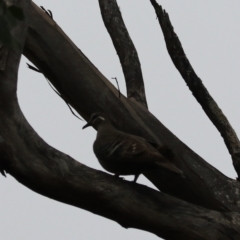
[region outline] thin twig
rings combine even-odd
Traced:
[[[56,94],[61,98],[62,98],[70,110],[73,115],[80,120],[83,121],[83,119],[77,116],[70,105],[64,98],[53,86],[47,78],[45,77],[49,85]],[[36,68],[33,66],[27,63],[28,68],[37,72],[42,73],[38,68]]]
[[[178,70],[188,86],[190,90],[196,99],[202,107],[206,114],[218,130],[223,138],[228,150],[232,157],[234,166],[239,178],[240,176],[240,143],[237,135],[226,117],[201,81],[201,80],[197,75],[191,65],[183,49],[180,41],[174,30],[167,13],[155,0],[150,0],[152,4],[155,9],[160,25],[162,29],[166,44],[168,52],[175,66]]]
[[[53,19],[53,15],[51,10],[48,9],[48,12],[51,18]]]
[[[73,115],[77,118],[82,121],[84,121],[84,120],[76,115],[72,108],[70,104],[69,103],[68,104],[66,100],[62,98],[65,102]]]
[[[145,93],[144,82],[142,74],[141,66],[136,49],[133,43],[125,25],[119,8],[116,0],[99,0],[100,9],[105,26],[112,40],[114,46],[118,55],[123,71],[126,83],[127,93],[128,98],[134,99],[140,103],[147,108],[147,101]]]
[[[112,77],[112,79],[115,79],[117,84],[119,95],[119,99],[121,97],[121,93],[120,89],[117,78],[116,77]]]
[[[53,86],[50,81],[46,78],[47,81],[49,85],[56,94],[61,98],[62,98],[70,110],[73,115],[80,120],[83,121],[83,119],[82,119],[75,114],[70,105],[64,98]]]
[[[27,63],[26,63],[29,69],[30,69],[37,72],[42,73],[39,69]]]
[[[48,9],[47,11],[43,6],[40,6],[41,9],[52,19],[53,19],[53,15],[51,10]]]

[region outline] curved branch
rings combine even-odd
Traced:
[[[1,135],[4,136],[4,141],[0,143],[0,150],[4,148],[8,156],[3,163],[6,171],[16,178],[20,182],[34,191],[55,200],[84,209],[117,222],[122,226],[126,228],[134,228],[144,230],[150,232],[166,239],[217,240],[226,239],[231,233],[231,239],[238,240],[240,236],[240,215],[236,213],[221,213],[204,209],[174,198],[141,185],[121,180],[107,174],[87,167],[68,156],[47,145],[34,131],[28,124],[22,115],[17,105],[11,115],[5,113],[4,109],[0,109],[0,127]],[[11,145],[6,144],[11,141]]]
[[[141,67],[137,52],[135,47],[130,37],[125,25],[118,6],[116,0],[99,0],[99,4],[101,11],[102,17],[106,28],[111,38],[120,60],[125,78],[127,90],[127,94],[128,98],[134,99],[140,103],[147,108],[147,102],[145,93],[144,82],[142,74]]]
[[[1,136],[0,141],[0,161],[5,171],[9,173],[13,176],[20,182],[34,191],[58,201],[82,208],[115,221],[126,228],[135,228],[151,232],[159,236],[167,239],[218,240],[225,239],[231,233],[231,239],[236,240],[240,238],[240,215],[235,213],[221,213],[214,211],[210,211],[174,198],[141,185],[118,179],[105,173],[91,169],[76,161],[69,156],[56,150],[43,141],[31,127],[24,117],[19,107],[16,94],[17,78],[17,74],[21,51],[10,49],[8,52],[8,58],[6,62],[6,68],[0,72],[1,81],[0,82],[0,132]],[[23,45],[25,36],[22,32],[26,33],[26,24],[23,26],[19,24],[16,36],[20,39]]]
[[[240,207],[238,192],[240,189],[240,184],[236,181],[226,177],[196,154],[177,138],[167,129],[143,106],[122,96],[118,97],[118,90],[107,80],[75,45],[70,40],[57,25],[40,9],[33,4],[29,14],[30,22],[27,39],[24,50],[24,55],[38,67],[51,82],[54,86],[75,109],[81,115],[88,121],[92,113],[97,112],[104,112],[109,116],[116,127],[123,131],[140,136],[167,146],[173,151],[176,157],[175,164],[183,171],[186,178],[183,180],[169,175],[163,172],[155,171],[145,176],[157,187],[162,191],[181,199],[210,209],[239,211]],[[74,61],[66,61],[66,59],[74,59]]]
[[[231,239],[236,240],[240,238],[240,215],[234,212],[228,213],[221,213],[205,209],[174,198],[141,185],[114,178],[113,176],[89,168],[51,147],[43,141],[31,127],[24,117],[19,107],[17,100],[17,74],[21,53],[21,49],[15,49],[13,48],[6,51],[8,56],[4,70],[0,70],[0,132],[1,136],[0,141],[0,162],[4,170],[8,172],[20,182],[31,189],[43,195],[68,204],[88,210],[92,212],[116,221],[124,227],[132,227],[148,231],[167,239],[181,239],[204,240],[208,239],[217,240],[222,240],[231,236]],[[26,35],[27,24],[25,23],[19,23],[14,31],[14,36],[20,41],[22,46]],[[22,4],[25,10],[26,5]]]
[[[162,29],[168,51],[169,54],[175,66],[178,70],[183,78],[196,99],[202,107],[205,112],[209,118],[218,130],[223,138],[228,150],[232,157],[234,167],[238,175],[238,179],[240,176],[240,143],[236,133],[229,122],[227,118],[207,90],[203,84],[201,80],[197,75],[191,65],[183,49],[180,41],[176,34],[170,21],[169,16],[155,0],[150,0],[152,4],[155,9],[159,22]]]

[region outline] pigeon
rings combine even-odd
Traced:
[[[113,126],[109,118],[106,114],[102,113],[94,113],[87,124],[83,126],[83,130],[84,129],[92,125],[97,131],[97,135],[93,145],[93,149],[96,156],[99,162],[104,169],[114,174],[118,177],[121,175],[135,175],[133,182],[136,182],[140,174],[141,174],[147,171],[155,170],[160,168],[165,169],[174,173],[183,176],[183,172],[179,169],[165,157],[159,152],[158,144],[154,144],[141,137],[134,135],[129,134],[118,130]]]

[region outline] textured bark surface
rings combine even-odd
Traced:
[[[116,1],[117,0],[99,0],[99,4],[103,20],[104,23],[112,40],[114,46],[116,50],[120,60],[125,78],[127,89],[127,94],[128,98],[134,99],[140,103],[147,108],[147,102],[145,92],[144,84],[141,67],[137,52],[133,43],[126,28]]]
[[[71,41],[48,15],[32,3],[30,9],[26,15],[29,22],[28,32],[23,52],[26,57],[36,65],[55,87],[66,101],[88,121],[92,113],[100,111],[107,113],[116,127],[123,131],[144,137],[161,145],[167,145],[174,153],[173,162],[183,171],[186,178],[170,175],[169,172],[151,171],[146,176],[161,192],[156,191],[144,186],[116,178],[106,173],[92,169],[76,161],[67,155],[51,147],[40,138],[24,117],[18,105],[16,93],[18,65],[21,54],[20,50],[1,48],[0,57],[0,66],[4,66],[0,71],[0,172],[7,171],[20,182],[32,190],[50,198],[81,208],[113,220],[126,228],[132,227],[148,231],[166,239],[220,240],[227,239],[240,239],[240,217],[239,213],[240,203],[239,199],[240,185],[238,181],[228,178],[206,162],[184,144],[167,129],[141,104],[133,98],[128,99],[122,95],[119,99],[118,91]],[[26,22],[17,25],[14,35],[24,43],[26,32]],[[26,10],[25,1],[20,1]],[[66,59],[75,59],[67,62]],[[123,121],[117,121],[120,117]]]
[[[227,118],[217,104],[203,84],[200,78],[198,77],[190,63],[182,47],[181,43],[174,30],[169,18],[168,14],[162,8],[155,0],[151,0],[152,5],[155,9],[165,40],[168,52],[175,66],[183,78],[196,99],[202,107],[206,114],[218,130],[223,138],[228,150],[232,157],[234,167],[239,177],[240,175],[240,143],[236,133],[229,122]]]

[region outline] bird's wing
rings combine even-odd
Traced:
[[[124,136],[124,135],[117,140],[111,150],[110,154],[113,156],[118,156],[119,158],[130,159],[139,156],[144,155],[148,156],[146,155],[158,154],[157,150],[154,148],[144,139],[136,136],[128,135]]]
[[[109,158],[115,161],[121,160],[122,161],[126,160],[127,161],[135,159],[138,161],[150,159],[154,157],[159,157],[159,153],[157,149],[156,149],[143,138],[133,135],[126,134],[121,132],[117,132],[113,140],[111,137],[110,137],[106,135],[104,139],[102,138],[97,139],[94,144],[94,151],[98,158],[105,159],[109,159]]]
[[[150,144],[157,150],[158,150],[159,153],[165,157],[170,160],[172,160],[172,159],[174,156],[174,154],[172,150],[166,145],[160,145],[157,143],[152,141],[146,140],[149,144]]]
[[[155,148],[157,149],[159,146],[159,144],[155,142],[151,141],[147,139],[144,139]]]

